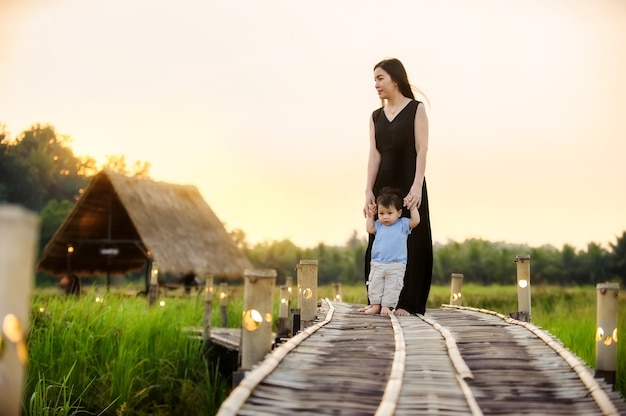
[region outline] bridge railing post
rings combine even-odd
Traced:
[[[301,328],[305,329],[309,326],[313,325],[313,321],[316,319],[317,311],[317,290],[318,264],[318,260],[300,260],[297,269],[298,293],[298,303],[300,311]]]
[[[150,277],[149,296],[149,305],[153,305],[156,301],[158,297],[158,276],[159,272],[158,267],[158,262],[150,262],[151,268],[150,273],[151,279]]]
[[[228,323],[228,316],[227,309],[229,298],[228,292],[227,283],[221,281],[219,288],[219,295],[220,317],[220,326],[223,328],[227,327]]]
[[[333,300],[339,302],[343,301],[342,300],[342,287],[341,283],[333,283]]]
[[[517,265],[517,284],[518,306],[518,312],[514,314],[515,319],[526,322],[530,322],[531,314],[530,267],[530,255],[517,255],[514,261]]]
[[[462,287],[464,275],[457,273],[451,273],[451,288],[450,303],[451,305],[462,306]]]
[[[289,309],[291,300],[290,298],[290,294],[288,286],[284,285],[280,287],[280,293],[279,314],[277,322],[277,343],[280,339],[289,338],[291,333],[289,318]]]
[[[27,343],[26,339],[29,325],[30,298],[34,279],[34,267],[39,228],[38,219],[35,214],[15,205],[0,206],[0,409],[0,413],[10,415],[21,415],[21,402],[23,395],[25,376],[25,368],[28,358]]]
[[[205,275],[205,283],[204,312],[204,320],[203,335],[204,345],[207,345],[210,340],[210,335],[212,318],[213,304],[213,283],[214,277],[210,274]]]
[[[271,351],[272,345],[273,305],[273,293],[277,272],[273,269],[246,269],[244,273],[244,292],[243,315],[240,354],[241,360],[240,369],[248,370],[258,363],[263,360],[264,356]]]
[[[601,283],[596,285],[597,295],[597,324],[595,342],[596,340],[596,360],[595,377],[604,379],[615,388],[617,361],[618,321],[618,307],[619,283]]]

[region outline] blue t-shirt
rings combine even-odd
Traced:
[[[407,260],[407,238],[411,231],[409,224],[409,218],[401,217],[393,224],[389,226],[384,225],[378,220],[375,221],[375,228],[376,232],[374,242],[372,248],[372,252],[371,261],[382,263],[388,263],[397,262],[406,264]]]

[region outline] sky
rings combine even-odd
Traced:
[[[430,132],[426,173],[434,241],[444,243],[474,238],[535,246],[569,244],[584,250],[591,241],[607,247],[626,231],[626,3],[622,0],[449,0],[333,1],[89,0],[0,0],[0,122],[14,138],[34,124],[52,124],[58,134],[70,136],[75,155],[92,156],[102,164],[106,155],[125,155],[127,162],[149,161],[154,180],[195,185],[228,230],[243,229],[250,243],[288,239],[299,246],[342,245],[354,234],[366,237],[363,213],[369,118],[380,103],[374,88],[373,66],[383,58],[396,57],[405,64],[411,83],[426,94]]]

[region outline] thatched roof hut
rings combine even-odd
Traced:
[[[160,271],[176,274],[192,272],[201,277],[209,272],[217,278],[233,279],[241,277],[245,269],[251,267],[250,262],[240,250],[195,186],[172,184],[145,179],[128,177],[105,169],[95,176],[73,209],[47,245],[38,264],[38,269],[59,276],[69,271],[86,276],[98,274],[121,274],[142,269],[150,258],[158,264]]]

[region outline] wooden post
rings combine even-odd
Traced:
[[[313,324],[313,322],[316,318],[317,310],[317,290],[318,264],[318,260],[301,260],[297,267],[298,291],[298,300],[300,312],[301,328],[305,329]]]
[[[220,310],[220,323],[223,328],[227,327],[228,323],[227,307],[228,303],[228,298],[229,298],[228,294],[227,283],[221,281],[219,290]]]
[[[20,415],[25,376],[25,368],[28,358],[26,339],[29,323],[30,298],[34,279],[34,267],[39,231],[38,217],[33,213],[15,205],[1,205],[0,210],[0,348],[0,413],[8,415]]]
[[[205,277],[205,283],[204,314],[203,341],[206,346],[210,340],[210,332],[212,319],[213,301],[213,275],[207,274]]]
[[[248,370],[261,361],[272,349],[273,301],[273,291],[277,274],[275,269],[246,269],[244,273],[244,291],[243,316],[240,355],[242,369]]]
[[[149,290],[149,305],[153,305],[156,301],[158,297],[158,262],[151,262],[151,278]]]
[[[293,277],[289,276],[287,276],[285,282],[285,286],[286,286],[289,293],[290,304],[290,308],[294,306],[293,301],[295,297],[293,291]]]
[[[530,280],[530,255],[517,255],[514,261],[517,263],[517,283],[518,305],[518,311],[514,319],[527,322],[530,322],[531,314],[531,303]]]
[[[462,306],[462,287],[464,275],[456,273],[451,273],[451,288],[450,305]]]
[[[277,322],[277,342],[283,338],[289,338],[291,330],[290,329],[289,313],[290,299],[290,295],[287,285],[280,286],[280,295],[279,314]]]
[[[615,388],[617,363],[618,321],[618,307],[619,283],[601,283],[596,285],[597,295],[597,325],[595,341],[596,341],[596,362],[595,377],[603,378]]]
[[[342,287],[341,283],[333,283],[333,297],[334,301],[339,302],[343,301],[342,300]]]

